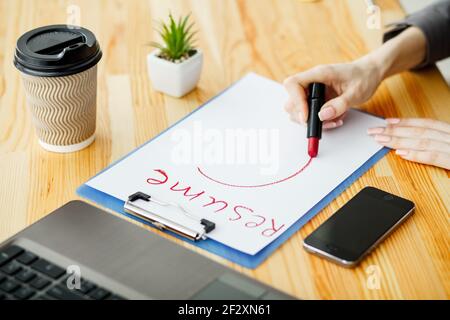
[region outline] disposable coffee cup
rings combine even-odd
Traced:
[[[96,118],[97,64],[102,56],[102,52],[94,34],[87,29],[74,26],[62,25],[52,25],[31,30],[20,37],[17,42],[14,60],[14,64],[21,74],[27,101],[40,145],[46,150],[60,153],[75,152],[88,146],[95,140]]]

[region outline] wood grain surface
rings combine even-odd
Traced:
[[[145,142],[250,71],[281,81],[288,75],[320,64],[350,61],[380,45],[383,29],[368,29],[365,0],[335,0],[308,2],[297,0],[88,0],[0,0],[0,242],[72,199],[77,199],[76,188],[113,161]],[[449,225],[450,193],[449,174],[446,170],[404,161],[391,152],[365,174],[277,250],[268,260],[255,270],[248,270],[187,245],[183,244],[237,270],[300,298],[309,299],[448,299],[450,295],[450,260]],[[39,147],[27,107],[19,74],[12,64],[16,39],[22,34],[35,27],[69,21],[68,13],[79,7],[82,25],[92,30],[99,39],[105,56],[99,65],[97,138],[94,144],[81,152],[63,155],[49,153]],[[345,269],[308,254],[302,249],[302,240],[362,188],[368,184],[413,200],[417,208],[415,214],[355,269]],[[175,99],[153,91],[146,70],[146,56],[152,49],[146,44],[158,38],[153,30],[156,20],[166,17],[170,11],[176,15],[192,12],[198,31],[198,44],[205,54],[204,70],[198,88],[182,99]],[[435,67],[416,73],[406,72],[386,80],[372,99],[360,108],[381,116],[428,117],[450,121],[450,91]],[[375,1],[380,6],[382,25],[402,18],[404,14],[396,0]]]

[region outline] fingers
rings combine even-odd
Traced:
[[[298,114],[293,118],[298,118],[298,122],[305,123],[308,116],[308,109],[307,98],[305,90],[303,86],[299,83],[297,81],[294,76],[288,78],[284,81],[284,85],[289,95],[289,99],[287,109],[288,107],[292,116],[293,112]]]
[[[302,124],[306,124],[303,122],[302,123],[301,114],[301,113],[297,111],[297,110],[294,105],[293,101],[289,98],[287,102],[286,101],[285,110],[289,113],[290,119],[291,121]]]
[[[427,128],[423,127],[406,127],[400,126],[394,125],[396,126],[379,127],[373,128],[368,129],[367,133],[374,136],[379,135],[391,136],[407,138],[426,139],[434,140],[443,142],[450,143],[450,135],[442,131]]]
[[[450,152],[450,144],[443,142],[430,139],[403,138],[390,136],[386,135],[375,135],[374,139],[382,145],[394,149],[403,149],[421,151],[439,151]]]
[[[337,128],[343,125],[343,120],[338,120],[336,121],[329,121],[325,123],[324,123],[322,128],[326,130]]]
[[[297,123],[304,125],[307,125],[305,124],[307,123],[302,121],[301,116],[299,112],[297,112],[292,100],[289,98],[285,105],[285,111],[289,113],[290,120]],[[345,112],[343,115],[333,120],[323,122],[323,124],[322,128],[325,130],[337,128],[343,125],[343,119],[345,118],[346,114]]]
[[[337,118],[333,120],[323,122],[323,126],[322,128],[326,130],[337,128],[343,125],[344,123],[344,119],[347,113],[344,113],[344,114]]]
[[[304,125],[306,125],[306,121],[304,122],[301,116],[301,112],[298,112],[294,105],[293,101],[289,98],[285,105],[285,111],[289,113],[290,120],[297,123]],[[337,128],[343,125],[343,121],[346,115],[346,113],[344,113],[344,114],[335,119],[323,122],[323,127],[321,127],[325,130]]]
[[[317,82],[323,83],[328,86],[330,80],[333,76],[334,73],[331,65],[320,65],[303,72],[299,73],[291,77],[296,83],[301,85],[302,87],[307,88],[310,83]]]
[[[450,124],[440,121],[432,119],[418,118],[406,118],[402,119],[394,118],[389,118],[385,120],[388,124],[405,127],[410,127],[427,128],[436,130],[444,132],[450,134]]]
[[[327,66],[318,66],[311,69],[301,73],[289,77],[284,81],[284,85],[289,95],[294,107],[293,113],[299,113],[298,117],[300,123],[305,123],[308,118],[308,110],[307,95],[306,90],[311,82],[319,82],[327,84],[332,76],[332,71],[331,67]],[[295,119],[298,116],[294,116]]]
[[[437,166],[445,169],[450,171],[450,154],[448,153],[436,151],[427,151],[405,150],[397,150],[395,153],[404,159],[410,161],[417,162],[425,164]]]
[[[319,117],[322,121],[326,121],[333,120],[340,117],[342,115],[350,108],[349,102],[349,98],[348,98],[346,93],[345,93],[341,95],[331,100],[330,100],[324,105],[319,113]]]
[[[382,145],[396,150],[396,154],[407,160],[433,165],[449,169],[450,165],[450,125],[444,122],[428,119],[387,119],[388,127],[368,128],[368,134],[374,137],[375,140]]]

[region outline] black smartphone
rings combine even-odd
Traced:
[[[374,248],[408,217],[413,213],[415,206],[413,202],[378,189],[373,187],[366,187],[356,195],[318,228],[314,231],[305,239],[303,244],[306,250],[344,266],[349,267],[356,266],[362,259],[366,255]]]

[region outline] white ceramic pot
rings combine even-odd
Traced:
[[[155,50],[148,55],[147,58],[148,73],[153,85],[154,89],[174,97],[180,98],[195,88],[200,78],[203,62],[203,54],[198,48],[196,53],[188,59],[180,63],[174,63],[158,57],[159,50]]]

